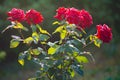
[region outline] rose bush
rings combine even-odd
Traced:
[[[92,43],[99,47],[101,47],[100,46],[102,42],[107,43],[109,43],[112,39],[112,35],[111,28],[109,28],[105,23],[102,27],[102,25],[97,25],[97,33],[92,35],[92,34],[86,37],[83,37],[83,35],[86,35],[85,28],[86,28],[90,27],[93,23],[92,17],[89,12],[83,9],[84,10],[79,10],[75,8],[69,8],[61,7],[56,10],[57,12],[54,18],[58,19],[59,21],[52,22],[54,23],[52,24],[58,26],[53,33],[51,34],[48,31],[43,29],[40,25],[40,24],[43,20],[43,17],[41,13],[33,9],[27,11],[25,15],[24,12],[24,11],[20,9],[13,8],[12,10],[8,12],[8,20],[10,20],[12,24],[7,27],[3,32],[8,29],[11,28],[18,29],[18,31],[20,34],[20,36],[12,35],[12,39],[10,42],[10,48],[14,48],[18,47],[20,43],[26,44],[24,45],[28,47],[28,49],[24,51],[19,53],[18,60],[19,63],[23,66],[25,63],[25,59],[35,62],[40,68],[39,69],[36,73],[36,76],[33,78],[28,79],[31,80],[47,80],[45,79],[54,80],[70,80],[74,78],[75,74],[77,74],[77,73],[82,76],[83,76],[83,64],[89,62],[88,56],[87,58],[86,55],[89,55],[92,59],[94,62],[94,59],[91,53],[84,50],[85,47]],[[24,35],[21,31],[21,30],[28,31],[30,30],[23,26],[21,21],[24,21],[28,23],[31,27],[30,27],[32,30],[31,36],[24,36]],[[60,39],[56,41],[50,41],[54,35],[53,34],[59,33],[59,35]]]

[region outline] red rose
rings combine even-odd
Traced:
[[[12,10],[8,12],[8,17],[9,15],[8,20],[12,21],[16,21],[20,22],[24,20],[25,16],[24,11],[20,9],[14,8]]]
[[[59,20],[61,20],[65,19],[65,13],[67,10],[67,8],[61,7],[56,10],[57,12],[57,13],[54,17]]]
[[[92,16],[88,13],[90,12],[88,12],[83,9],[84,10],[80,10],[79,19],[80,17],[80,22],[79,26],[83,28],[83,29],[87,27],[90,27],[93,23]]]
[[[73,8],[68,8],[68,10],[66,12],[66,19],[70,24],[74,24],[78,25],[80,22],[79,13],[81,12],[77,9]]]
[[[33,9],[29,10],[26,12],[26,14],[25,19],[28,24],[38,24],[42,22],[43,21],[43,17],[40,12],[37,11]]]
[[[111,41],[112,37],[111,27],[110,29],[105,23],[102,27],[102,25],[98,25],[96,26],[97,28],[97,33],[95,35],[101,40],[106,43],[109,43]]]
[[[58,19],[59,20],[63,20],[64,19],[70,23],[71,24],[75,24],[77,27],[77,29],[81,30],[82,27],[83,29],[87,27],[90,27],[93,23],[92,16],[88,13],[90,12],[88,12],[83,9],[84,10],[80,10],[73,8],[67,8],[61,7],[57,9],[57,13],[54,17]]]

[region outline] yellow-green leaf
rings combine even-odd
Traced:
[[[30,52],[32,55],[39,55],[40,53],[41,52],[37,49],[31,49]]]
[[[93,37],[95,36],[91,35],[89,36],[91,41],[95,38]]]
[[[21,23],[17,22],[15,26],[12,27],[16,29],[18,28],[23,29],[23,25]]]
[[[56,46],[54,49],[54,47],[50,47],[48,50],[48,54],[49,54],[53,55],[56,51],[57,50]]]
[[[100,46],[102,42],[102,41],[97,38],[97,39],[94,40],[94,44],[98,47],[100,47]]]
[[[69,72],[72,78],[73,77],[75,76],[75,71],[71,69],[69,69]]]
[[[59,26],[53,33],[53,34],[57,32],[61,32],[63,30],[64,26]]]
[[[97,38],[97,36],[91,35],[90,36],[90,40],[93,41],[95,46],[100,47],[100,46],[102,42],[102,41]]]
[[[21,43],[19,41],[12,39],[10,42],[10,48],[15,48]]]
[[[59,66],[57,66],[60,70],[62,67],[61,63]]]
[[[59,26],[53,33],[53,34],[59,32],[60,34],[60,38],[63,39],[66,37],[67,33],[66,29],[64,29],[64,26]]]
[[[62,30],[60,33],[60,38],[63,39],[66,37],[67,33],[67,31],[66,30]]]
[[[29,37],[25,39],[24,38],[23,43],[30,44],[33,40],[33,38],[31,37]]]
[[[38,32],[33,32],[32,35],[33,36],[39,37],[40,36],[36,33]]]
[[[56,21],[52,23],[53,25],[60,24],[58,21]]]
[[[28,54],[27,59],[30,60],[31,60],[32,57],[31,54]]]
[[[39,36],[37,32],[33,32],[32,34],[33,40],[34,38],[36,42],[37,41],[38,43],[39,39]]]
[[[74,51],[73,56],[75,57],[79,55],[79,53]]]
[[[74,69],[71,73],[71,76],[74,77],[75,75]]]
[[[88,61],[87,57],[83,56],[77,56],[76,59],[77,61],[81,63],[81,62],[84,63],[88,63]]]
[[[41,44],[48,44],[45,42],[41,42]]]
[[[36,25],[40,32],[41,33],[45,34],[50,35],[48,31],[47,33],[47,30],[42,29],[39,25]]]
[[[38,80],[35,78],[30,78],[27,80]]]
[[[24,59],[19,59],[18,61],[23,67],[24,65]]]
[[[5,51],[0,51],[0,60],[5,59],[7,54],[6,53]]]
[[[13,25],[13,28],[18,29],[22,29],[26,31],[27,31],[29,30],[20,23],[18,21],[14,27]]]

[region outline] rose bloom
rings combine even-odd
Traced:
[[[97,30],[97,33],[95,35],[101,40],[105,43],[109,43],[111,41],[112,37],[111,27],[110,29],[105,23],[102,27],[102,25],[98,25],[96,26]]]
[[[76,24],[77,25],[77,29],[80,30],[81,30],[82,27],[83,29],[91,26],[93,23],[92,16],[88,13],[90,12],[85,11],[84,9],[82,10],[78,10],[74,8],[70,8],[66,13],[66,17],[67,21],[71,24]]]
[[[26,12],[26,14],[25,19],[27,23],[31,25],[32,24],[38,24],[42,22],[43,21],[43,17],[40,12],[37,11],[33,9],[29,10]]]
[[[9,17],[8,16],[8,20],[12,21],[16,21],[20,22],[24,20],[25,16],[24,11],[20,9],[14,8],[12,10],[7,13]]]
[[[54,17],[59,20],[65,20],[70,24],[75,24],[77,27],[77,29],[81,30],[82,27],[83,29],[91,26],[93,23],[92,17],[89,12],[88,12],[83,9],[84,10],[79,10],[73,7],[71,8],[67,8],[61,7],[57,9],[57,13]]]
[[[61,20],[65,19],[65,13],[67,10],[67,8],[63,7],[61,7],[56,10],[57,12],[55,16],[53,17],[59,20]]]
[[[74,24],[78,25],[80,23],[79,12],[81,12],[77,9],[73,8],[68,8],[68,10],[66,12],[66,19],[70,24]]]
[[[90,12],[88,12],[83,9],[84,10],[80,10],[79,16],[80,20],[80,22],[79,26],[83,28],[83,29],[91,26],[93,23],[92,16],[88,13]]]

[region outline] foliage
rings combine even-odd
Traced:
[[[4,51],[0,51],[0,62],[5,59],[6,55],[6,52]]]
[[[21,8],[25,10],[27,10],[31,8],[38,10],[40,10],[43,15],[44,15],[45,21],[42,25],[44,25],[44,29],[46,29],[51,33],[55,28],[55,26],[51,27],[51,23],[53,22],[53,16],[55,13],[55,9],[60,6],[75,7],[79,9],[83,9],[83,8],[87,10],[93,15],[94,23],[91,28],[91,29],[87,30],[90,32],[87,32],[88,34],[92,32],[93,34],[95,31],[95,27],[93,27],[94,24],[101,23],[105,23],[110,24],[108,25],[112,27],[112,32],[116,35],[112,36],[114,37],[112,44],[110,44],[101,49],[106,50],[105,54],[106,54],[106,52],[109,57],[109,53],[116,55],[115,52],[118,47],[119,43],[119,33],[118,35],[120,28],[119,30],[119,25],[120,19],[119,21],[120,16],[119,5],[120,1],[118,0],[73,0],[75,1],[69,0],[19,0],[1,0],[0,3],[0,9],[1,7],[0,14],[0,31],[2,31],[9,23],[6,19],[7,14],[5,13],[8,11],[12,8],[17,7],[17,8]],[[18,52],[22,50],[21,47],[19,47],[15,49],[9,49],[8,42],[10,39],[9,37],[11,32],[13,33],[17,32],[15,30],[7,30],[9,31],[1,35],[0,36],[0,41],[1,47],[0,45],[0,50],[4,50],[8,53],[6,54],[8,56],[10,56],[4,60],[7,61],[11,61],[12,63],[11,59],[14,60],[16,60],[16,57],[13,57],[14,56],[17,56],[16,51]],[[31,33],[29,33],[24,33],[24,35],[27,35]],[[12,56],[9,53],[13,53],[12,54],[13,56]],[[116,6],[111,6],[114,5]],[[19,33],[15,33],[17,34]],[[109,47],[110,46],[112,47]]]
[[[15,17],[10,20],[12,24],[7,27],[3,32],[10,28],[17,30],[20,35],[12,35],[12,39],[10,42],[10,48],[15,48],[19,46],[21,44],[23,44],[28,47],[28,49],[19,53],[18,60],[18,61],[23,67],[25,64],[25,60],[32,61],[36,63],[39,67],[39,69],[36,73],[36,76],[27,80],[46,80],[46,78],[50,80],[72,80],[74,77],[76,73],[77,73],[82,76],[84,75],[83,68],[85,63],[88,63],[89,61],[88,57],[85,55],[88,55],[94,62],[94,59],[91,53],[84,50],[85,47],[92,43],[93,43],[97,46],[100,47],[101,44],[106,37],[106,36],[104,38],[100,39],[96,34],[92,35],[92,34],[86,37],[83,36],[87,34],[86,30],[84,29],[88,27],[87,23],[88,25],[89,23],[89,27],[92,23],[92,18],[90,14],[86,11],[84,10],[80,10],[73,8],[67,8],[67,10],[66,12],[61,14],[58,9],[57,13],[58,17],[63,17],[62,15],[64,14],[65,16],[62,20],[53,22],[53,25],[56,25],[57,27],[51,35],[47,30],[46,30],[42,28],[39,24],[42,22],[43,18],[40,17],[42,16],[39,11],[33,10],[30,14],[29,12],[29,17],[25,17],[24,21],[26,22],[26,20],[31,22],[30,24],[28,23],[30,25],[30,29],[26,28],[28,27],[23,26],[19,16],[18,15],[21,14],[21,10],[19,9],[17,9],[13,8],[15,9],[7,13],[13,13],[13,15],[8,15],[10,19],[10,17]],[[50,41],[51,38],[52,40],[53,34],[57,34],[55,33],[59,33],[59,35],[60,39],[55,41]],[[102,30],[103,32],[98,35],[106,35],[105,32],[103,31],[108,31],[106,32],[111,33],[111,35],[108,35],[111,37],[110,40],[112,39],[112,34],[111,32],[110,29],[108,32],[109,27],[107,25],[108,29]],[[26,32],[31,30],[32,31],[30,36],[23,36],[25,35],[21,32],[24,31]],[[104,26],[100,26],[101,29]],[[89,22],[90,20],[91,22],[90,24]],[[77,16],[75,14],[76,12]],[[80,21],[80,22],[78,21],[79,19]],[[29,11],[26,13],[27,14]],[[16,13],[17,10],[17,14]]]

